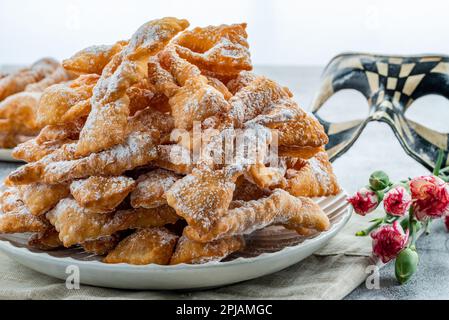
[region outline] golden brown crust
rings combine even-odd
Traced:
[[[146,208],[156,208],[167,203],[165,194],[174,183],[182,177],[170,171],[158,169],[142,175],[138,177],[136,187],[131,194],[131,203],[132,207],[137,208],[141,207]]]
[[[27,208],[32,215],[38,216],[42,215],[52,208],[62,199],[69,195],[69,188],[67,184],[56,184],[52,185],[39,183],[18,186],[20,193],[20,198],[24,203]]]
[[[14,94],[23,91],[30,84],[38,82],[43,79],[50,74],[58,67],[59,63],[53,59],[49,58],[44,58],[37,61],[32,65],[28,68],[21,69],[15,72],[13,72],[4,77],[0,79],[0,101],[4,100],[5,98]]]
[[[106,263],[128,263],[138,265],[155,264],[168,265],[177,241],[178,237],[164,228],[146,228],[137,231],[126,238],[119,243],[116,248],[111,251],[103,260]]]
[[[303,235],[309,235],[315,232],[319,232],[327,230],[331,226],[328,218],[322,210],[312,199],[304,197],[299,197],[302,203],[302,206],[296,214],[291,216],[292,217],[282,224],[283,226],[289,229],[295,230],[298,234]]]
[[[65,69],[74,73],[79,74],[96,74],[101,75],[103,68],[108,64],[112,57],[121,51],[126,44],[127,46],[127,41],[120,41],[112,45],[96,45],[88,47],[76,53],[68,59],[63,60],[62,64]]]
[[[178,54],[184,59],[197,66],[205,73],[220,79],[236,77],[241,70],[252,70],[246,30],[246,22],[239,24],[211,26],[202,28],[198,27],[184,32],[174,40]]]
[[[157,131],[153,130],[149,132],[136,132],[131,134],[127,139],[124,144],[115,146],[110,149],[98,153],[94,153],[87,157],[73,160],[59,160],[54,153],[50,154],[48,159],[45,157],[40,160],[40,163],[36,162],[20,168],[9,175],[8,178],[13,184],[24,184],[32,182],[42,182],[52,184],[60,183],[75,179],[98,175],[119,175],[128,170],[148,164],[157,157],[157,147],[159,135]],[[53,162],[48,160],[52,159],[52,154],[56,158]]]
[[[200,242],[209,242],[220,238],[238,235],[248,234],[254,231],[279,222],[287,220],[290,214],[297,212],[301,206],[301,202],[284,191],[277,189],[268,197],[246,202],[241,201],[233,202],[232,209],[228,210],[229,205],[222,211],[220,216],[213,216],[205,214],[201,225],[192,223],[186,218],[185,218],[189,225],[185,228],[184,233],[189,239]]]
[[[170,262],[171,265],[183,263],[192,264],[199,264],[214,261],[220,261],[232,253],[241,250],[244,246],[244,238],[239,236],[220,239],[207,243],[203,243],[194,241],[183,235],[179,240]]]
[[[63,247],[62,243],[59,239],[59,234],[54,227],[50,227],[42,232],[33,234],[28,241],[28,245],[34,248],[45,251],[57,249]]]
[[[340,189],[335,174],[334,174],[326,152],[320,152],[304,163],[299,164],[296,168],[292,168],[288,169],[286,174],[287,186],[285,190],[295,196],[312,197],[318,197],[335,195],[339,193]]]
[[[158,226],[176,222],[178,218],[172,209],[166,206],[155,209],[142,209],[120,210],[116,212],[106,213],[95,213],[79,206],[77,202],[71,198],[67,198],[60,201],[55,208],[47,213],[47,218],[60,234],[60,238],[66,247],[113,234],[119,231],[130,229]]]
[[[96,86],[91,100],[92,108],[81,134],[77,147],[78,154],[85,155],[107,149],[113,146],[124,142],[126,135],[130,101],[126,91],[130,86],[140,81],[147,76],[148,70],[147,64],[149,58],[165,47],[168,42],[177,34],[188,26],[188,21],[174,18],[164,18],[146,23],[136,31],[127,45],[117,54],[111,60],[104,68],[101,76]]]
[[[36,92],[42,92],[48,87],[54,84],[55,84],[68,81],[72,79],[74,75],[67,73],[61,65],[58,65],[54,71],[47,76],[41,80],[35,83],[32,83],[26,86],[25,91]]]
[[[80,180],[73,181],[70,185],[70,192],[79,205],[94,212],[109,212],[114,210],[136,186],[135,182],[132,178],[121,176],[103,177],[105,176],[90,176],[89,178]]]
[[[106,255],[116,247],[120,240],[120,236],[118,234],[114,234],[109,236],[104,236],[94,240],[89,240],[82,243],[81,245],[86,252],[91,253],[98,255]]]
[[[92,95],[93,89],[99,79],[98,75],[91,74],[89,75],[81,75],[76,79],[67,83],[56,84],[49,87],[43,91],[42,96],[37,109],[37,121],[41,126],[62,124],[76,120],[77,116],[74,116],[74,111],[71,109],[80,110],[85,110],[86,105],[90,105],[90,99]],[[83,112],[76,112],[80,118],[87,115]]]
[[[177,214],[186,220],[190,228],[193,228],[199,232],[207,233],[226,216],[228,207],[232,200],[235,184],[236,177],[229,175],[223,170],[202,170],[194,169],[192,173],[177,181],[166,193],[167,203],[176,210]]]
[[[44,142],[40,144],[37,143],[35,138],[34,138],[20,144],[15,147],[12,152],[12,156],[16,159],[21,160],[27,162],[34,162],[59,149],[62,145],[72,143],[75,141],[71,140],[66,140],[52,141]]]
[[[8,97],[0,103],[0,133],[4,134],[15,135],[21,134],[24,135],[32,136],[38,133],[40,127],[37,122],[35,114],[39,101],[41,97],[41,93],[37,92],[22,92],[15,94]]]
[[[209,84],[208,78],[202,75],[199,69],[185,60],[179,57],[172,47],[167,47],[160,55],[161,62],[165,65],[176,80],[180,86],[169,98],[169,103],[171,107],[171,113],[174,119],[176,128],[188,130],[192,129],[194,121],[201,122],[209,118],[223,118],[228,111],[230,107],[222,93]]]
[[[19,190],[13,187],[4,190],[0,198],[1,211],[0,216],[0,233],[15,233],[38,232],[44,232],[49,226],[48,222],[42,217],[35,216],[31,214],[24,204],[19,195]]]

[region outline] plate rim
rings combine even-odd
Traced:
[[[23,163],[23,161],[18,159],[16,159],[12,156],[13,148],[0,148],[0,161],[15,163]]]

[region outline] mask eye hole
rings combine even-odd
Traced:
[[[441,133],[449,133],[449,123],[447,115],[449,111],[449,101],[444,97],[440,95],[433,94],[429,94],[419,98],[410,105],[406,111],[405,115],[407,119],[413,121],[433,130],[437,131]]]
[[[369,113],[368,103],[366,99],[359,91],[352,89],[344,89],[339,91],[329,98],[318,111],[317,114],[324,120],[332,123],[345,122],[353,120],[358,120],[367,118]]]

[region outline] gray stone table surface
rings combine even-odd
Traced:
[[[418,274],[408,283],[399,287],[394,277],[394,266],[390,264],[381,270],[380,290],[367,290],[364,283],[345,298],[348,299],[449,299],[449,236],[442,222],[435,222],[430,236],[422,236],[418,243],[418,248],[421,258]],[[334,169],[342,186],[350,193],[367,183],[367,178],[372,171],[383,168],[392,178],[396,180],[406,177],[428,174],[426,169],[405,154],[391,130],[386,124],[374,122],[368,125],[355,145],[345,154],[334,162]],[[259,66],[254,69],[256,73],[263,74],[289,87],[295,95],[296,101],[304,108],[308,110],[314,95],[318,89],[322,67]],[[449,101],[437,96],[428,96],[416,101],[407,112],[407,117],[415,121],[443,132],[449,132]],[[368,113],[368,106],[362,95],[356,92],[346,91],[337,94],[324,105],[320,114],[329,121],[344,121],[366,117]],[[0,162],[0,176],[4,176],[18,165],[10,163]]]

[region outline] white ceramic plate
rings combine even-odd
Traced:
[[[256,278],[276,272],[299,262],[312,254],[323,246],[340,231],[350,218],[352,211],[345,200],[347,195],[343,192],[336,196],[315,199],[320,206],[329,217],[332,224],[330,230],[310,237],[302,237],[293,232],[280,227],[269,227],[259,231],[247,237],[247,245],[244,251],[232,255],[222,262],[214,262],[198,265],[191,265],[183,264],[172,266],[149,265],[143,266],[137,266],[125,264],[105,264],[101,262],[99,257],[87,254],[78,248],[59,250],[47,252],[31,249],[26,246],[27,237],[23,235],[0,235],[0,250],[16,261],[32,269],[50,276],[65,280],[68,275],[66,271],[69,266],[78,266],[80,273],[80,283],[85,284],[106,287],[128,289],[195,289],[221,286]]]
[[[13,162],[21,162],[21,161],[16,159],[12,157],[12,150],[14,149],[1,149],[0,147],[0,161]]]

